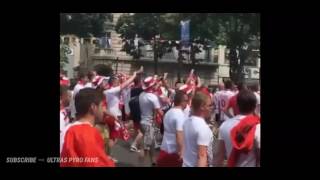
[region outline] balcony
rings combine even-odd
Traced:
[[[112,48],[103,48],[95,47],[93,56],[100,59],[103,58],[112,59],[116,59],[118,56],[120,60],[134,60],[131,56],[127,54],[123,51],[116,50]],[[143,61],[152,63],[154,60],[154,53],[153,49],[151,45],[147,45],[145,46],[140,48],[142,56],[138,61]],[[202,50],[202,52],[196,55],[196,60],[197,59],[199,63],[197,64],[202,65],[218,65],[218,63],[213,61],[213,55],[210,56],[210,60],[206,57],[208,57],[207,51]],[[174,48],[173,47],[172,52],[164,54],[162,58],[157,60],[160,63],[177,63],[178,55],[178,51]],[[183,54],[184,58],[185,58],[184,63],[185,64],[191,64],[190,55]]]
[[[218,63],[213,61],[213,55],[210,56],[210,60],[208,57],[208,55],[207,51],[204,50],[200,53],[196,54],[196,59],[199,60],[199,64],[202,65],[217,65]],[[177,48],[173,48],[171,52],[164,54],[162,58],[160,59],[159,60],[160,64],[161,62],[166,63],[176,63],[178,58],[178,50],[175,49]],[[149,61],[153,61],[154,59],[154,52],[152,48],[152,46],[148,45],[142,48],[141,47],[141,52],[142,56],[140,59],[140,60]],[[191,64],[190,55],[183,54],[184,58],[185,58],[184,63],[189,64]]]

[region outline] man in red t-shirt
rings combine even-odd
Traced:
[[[239,90],[237,94],[231,97],[227,103],[225,108],[224,111],[226,115],[230,118],[235,116],[239,114],[240,113],[239,110],[237,103],[237,97],[240,91],[245,90],[247,90],[247,87],[245,83],[241,82],[237,85],[238,90]],[[232,109],[232,112],[229,111]]]
[[[85,88],[80,90],[78,94],[75,97],[75,107],[78,115],[78,119],[73,123],[67,126],[63,132],[60,141],[60,155],[61,159],[60,166],[63,167],[115,167],[115,163],[111,159],[105,152],[104,140],[98,130],[94,127],[95,121],[99,122],[102,121],[103,115],[103,105],[102,107],[103,94],[94,89],[90,88]]]

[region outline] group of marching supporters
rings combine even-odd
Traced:
[[[131,138],[130,152],[143,152],[143,164],[159,167],[190,167],[223,166],[226,159],[228,166],[259,166],[260,148],[260,92],[257,84],[246,88],[245,83],[240,83],[235,87],[230,80],[219,85],[219,90],[214,93],[210,92],[208,88],[202,85],[200,77],[195,75],[193,69],[183,82],[176,82],[174,87],[169,87],[167,80],[167,73],[142,78],[143,67],[129,76],[122,73],[106,77],[91,71],[86,75],[80,73],[78,81],[72,92],[68,92],[69,80],[64,76],[60,74],[60,152],[61,158],[96,158],[96,161],[71,161],[61,162],[60,166],[95,166],[114,167],[117,162],[114,156],[114,146],[119,138],[126,141]],[[217,137],[213,133],[210,123],[214,119],[220,125]],[[132,138],[126,125],[128,120],[132,120],[135,134]],[[157,148],[161,148],[159,154],[155,156]]]

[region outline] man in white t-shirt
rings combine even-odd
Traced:
[[[240,91],[237,97],[237,101],[239,108],[240,114],[222,123],[220,127],[218,138],[218,150],[217,155],[214,159],[214,166],[222,166],[225,156],[227,157],[228,161],[228,166],[231,167],[237,166],[238,167],[255,167],[260,165],[260,124],[259,126],[260,121],[259,117],[255,116],[254,112],[256,105],[256,100],[255,96],[250,90],[244,90]],[[248,130],[244,131],[243,129],[247,128],[250,127],[249,132]],[[239,142],[240,136],[241,136],[242,141]],[[237,148],[234,147],[237,146]]]
[[[93,81],[95,80],[95,78],[97,75],[95,71],[89,71],[87,75],[88,79],[88,81],[85,85],[85,87],[95,88],[94,87]]]
[[[172,108],[165,114],[163,122],[164,124],[164,134],[161,146],[161,150],[157,162],[157,166],[162,167],[182,167],[183,141],[183,125],[186,119],[183,109],[187,106],[188,98],[185,93],[181,91],[177,91],[174,98],[174,107]]]
[[[201,92],[197,92],[192,100],[192,116],[185,121],[183,128],[184,136],[183,135],[184,141],[183,166],[184,167],[208,167],[208,154],[207,150],[213,135],[210,129],[205,120],[206,118],[210,117],[213,105],[211,100],[209,96]]]
[[[226,106],[228,101],[229,101],[232,96],[234,96],[234,92],[232,90],[232,81],[228,80],[225,83],[225,90],[223,90],[219,93],[218,98],[219,108],[220,118],[220,122],[218,123],[221,123],[227,119],[228,119],[228,116],[222,111],[224,110]]]
[[[121,90],[125,89],[128,86],[132,83],[138,73],[141,73],[143,70],[142,66],[139,71],[134,72],[132,76],[123,83],[121,85],[118,77],[114,76],[109,79],[109,83],[111,87],[111,88],[104,91],[105,97],[106,95],[107,105],[107,109],[110,113],[116,117],[118,117],[118,120],[121,120],[122,113],[119,107],[120,97]]]
[[[143,71],[143,67],[141,67],[140,70],[134,72],[132,76],[124,82],[121,84],[120,85],[119,78],[115,76],[109,78],[109,83],[111,87],[111,88],[104,91],[103,93],[106,97],[107,107],[107,111],[111,113],[110,114],[118,118],[116,119],[118,123],[115,124],[120,125],[122,118],[121,119],[122,113],[119,107],[120,100],[120,96],[121,90],[122,90],[128,86],[135,78],[137,74],[142,72]],[[117,141],[117,139],[114,139],[114,141],[112,140],[109,141],[110,150],[109,151],[111,156],[113,156],[113,148],[112,148]]]
[[[73,90],[73,93],[71,101],[71,117],[72,119],[76,119],[76,114],[75,101],[75,97],[80,90],[83,89],[88,81],[88,79],[86,75],[84,73],[80,72],[78,76],[78,81]]]
[[[153,165],[155,165],[155,158],[153,155],[156,141],[155,136],[156,125],[155,120],[158,113],[161,117],[163,114],[160,104],[159,99],[154,93],[155,90],[156,80],[155,78],[150,76],[146,78],[143,82],[143,88],[144,92],[142,92],[139,96],[139,102],[141,114],[141,122],[140,120],[141,129],[143,136],[144,156],[144,160],[145,162],[147,158],[149,158],[149,162]]]

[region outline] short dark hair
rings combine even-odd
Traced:
[[[175,105],[179,105],[184,101],[184,97],[185,93],[182,91],[178,90],[174,96],[174,103]]]
[[[255,92],[259,90],[259,84],[257,83],[253,83],[250,87],[251,90]]]
[[[253,112],[255,110],[257,101],[256,96],[249,90],[241,90],[237,96],[237,104],[239,108],[240,113],[245,114],[247,114]]]
[[[75,106],[77,114],[77,116],[82,116],[88,113],[89,110],[92,103],[99,105],[99,103],[104,99],[103,94],[95,89],[89,88],[83,88],[76,94],[75,99]]]
[[[237,85],[238,90],[241,91],[247,89],[247,86],[245,82],[239,82]]]
[[[68,87],[64,85],[61,85],[60,88],[60,97],[68,92]]]
[[[112,85],[115,80],[120,79],[115,75],[113,75],[109,78],[108,83]]]
[[[225,89],[231,89],[232,88],[233,82],[230,80],[226,80],[224,83]]]

